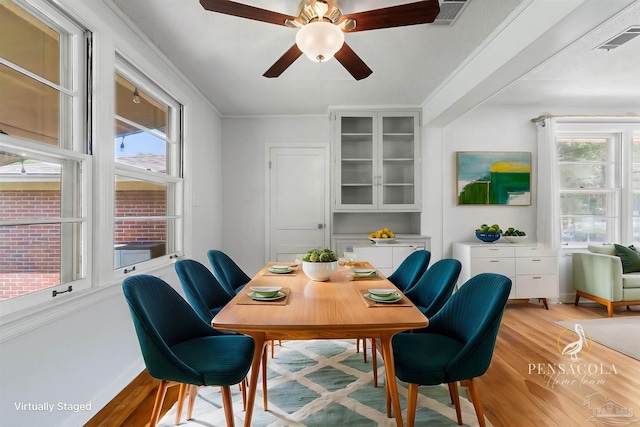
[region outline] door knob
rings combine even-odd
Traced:
[[[324,228],[324,224],[320,223],[319,223],[317,227],[318,229],[322,229]]]

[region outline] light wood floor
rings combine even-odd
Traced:
[[[548,311],[535,304],[525,303],[514,303],[507,306],[498,337],[491,366],[486,374],[478,380],[478,388],[487,417],[495,427],[588,426],[592,427],[602,425],[588,421],[593,411],[584,404],[588,396],[597,392],[624,408],[633,409],[636,415],[634,419],[640,418],[640,362],[596,343],[584,361],[590,366],[602,364],[605,370],[611,371],[613,365],[618,374],[593,376],[596,379],[604,379],[604,383],[596,384],[580,383],[581,376],[569,374],[560,377],[566,380],[577,380],[574,384],[548,385],[549,378],[536,370],[530,373],[530,364],[545,367],[568,363],[558,350],[558,337],[563,329],[553,321],[599,318],[606,318],[606,309],[601,306],[582,306],[576,307],[572,304],[550,304]],[[147,426],[154,400],[157,382],[143,373],[137,380],[89,422],[86,426],[127,427]],[[640,307],[636,306],[627,311],[624,307],[615,310],[614,316],[637,316],[640,323]],[[178,397],[175,386],[166,397],[163,413],[171,407]],[[636,340],[640,337],[627,337]]]

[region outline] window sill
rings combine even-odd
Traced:
[[[4,342],[43,326],[95,305],[116,295],[122,295],[121,279],[112,283],[79,291],[67,295],[64,300],[51,301],[23,310],[0,317],[0,343]],[[167,264],[163,262],[163,265],[140,273],[154,274],[162,277],[165,269],[171,267],[173,263]]]

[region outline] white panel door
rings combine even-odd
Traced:
[[[268,150],[268,187],[269,191],[268,204],[267,251],[268,257],[267,261],[294,261],[296,254],[305,253],[310,249],[329,247],[330,232],[328,227],[330,190],[328,146],[270,146]]]

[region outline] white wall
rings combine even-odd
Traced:
[[[40,313],[20,320],[16,333],[4,335],[0,347],[0,424],[4,426],[82,426],[141,372],[144,366],[128,309],[120,288],[121,277],[99,288],[67,295],[64,303],[57,302]],[[113,129],[114,47],[185,105],[185,255],[206,262],[206,250],[212,247],[221,247],[222,209],[222,173],[221,120],[215,109],[194,90],[136,35],[100,0],[62,0],[63,4],[94,33],[94,44],[97,63],[95,92],[96,118],[96,142],[113,148]],[[23,402],[34,404],[50,403],[55,406],[52,412],[17,410],[15,405]],[[179,288],[173,267],[148,272],[159,276]],[[91,404],[91,410],[78,412],[58,410],[58,402],[69,404]],[[22,331],[27,323],[32,329]],[[110,267],[106,267],[100,270],[109,272]],[[103,196],[96,190],[96,197]]]
[[[592,115],[625,115],[634,108],[605,109],[566,107],[533,107],[513,105],[498,105],[486,104],[473,110],[442,128],[424,128],[423,157],[424,175],[434,181],[425,180],[423,185],[429,193],[425,194],[422,219],[422,234],[432,235],[432,247],[434,259],[439,249],[445,258],[452,255],[452,243],[458,241],[476,241],[474,230],[483,223],[497,223],[504,228],[512,226],[526,231],[531,242],[536,240],[536,196],[547,189],[537,187],[537,131],[530,119],[545,114]],[[456,168],[455,157],[456,151],[526,151],[532,153],[532,206],[468,206],[456,206]],[[572,283],[570,258],[564,251],[560,256],[560,301],[567,302],[573,301],[574,293]],[[442,242],[440,248],[435,247],[438,241]]]
[[[224,226],[221,230],[223,250],[250,276],[258,272],[265,264],[265,169],[266,143],[293,143],[297,144],[330,142],[330,123],[327,117],[305,116],[246,118],[223,118],[222,172],[224,177],[224,185],[222,190],[223,206],[222,218]]]

